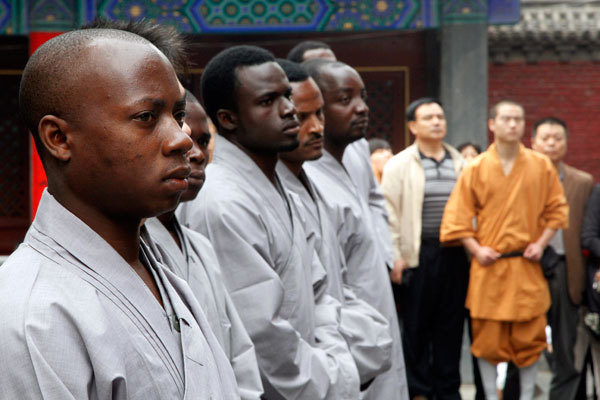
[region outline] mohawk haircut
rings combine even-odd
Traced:
[[[287,59],[293,62],[300,63],[304,62],[304,53],[309,50],[318,49],[327,49],[331,50],[331,47],[327,44],[323,42],[319,41],[303,41],[298,44],[291,49],[287,55]]]
[[[234,46],[222,51],[210,60],[203,73],[201,79],[201,86],[202,96],[207,114],[219,131],[221,127],[217,118],[217,110],[224,109],[237,111],[236,96],[236,89],[239,83],[237,79],[236,71],[240,68],[253,66],[275,61],[274,55],[269,51],[256,46],[240,45],[242,46]]]
[[[189,65],[187,44],[183,36],[170,26],[157,24],[145,19],[137,21],[109,20],[102,17],[96,17],[93,21],[81,27],[81,29],[112,29],[130,32],[146,39],[159,49],[167,58],[173,66],[178,76],[185,75],[189,70]]]

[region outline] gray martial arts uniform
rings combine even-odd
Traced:
[[[389,323],[385,317],[365,301],[357,297],[347,283],[347,271],[342,249],[337,240],[337,236],[326,213],[324,204],[318,193],[304,172],[301,173],[306,186],[280,161],[277,165],[277,173],[286,188],[297,195],[301,220],[309,237],[314,237],[315,247],[320,261],[327,272],[328,280],[328,293],[342,304],[340,330],[348,344],[359,371],[361,382],[366,383],[391,367],[392,340]]]
[[[156,217],[146,220],[145,226],[150,237],[145,236],[144,240],[149,246],[157,260],[187,282],[198,301],[213,331],[230,362],[235,374],[240,395],[243,400],[259,399],[263,392],[261,380],[253,344],[224,285],[216,255],[208,239],[184,226],[180,225],[176,218],[173,224],[181,245],[181,249],[164,225]]]
[[[303,167],[309,178],[321,194],[343,250],[347,267],[348,282],[355,294],[372,305],[390,321],[393,339],[392,368],[387,372],[377,378],[370,389],[367,398],[372,399],[408,399],[403,353],[397,314],[384,254],[376,242],[379,240],[368,205],[344,168],[329,152],[325,151],[319,160],[305,163]]]
[[[389,269],[393,269],[394,259],[393,243],[389,227],[389,223],[387,211],[385,207],[385,199],[378,183],[372,171],[368,141],[364,138],[354,142],[347,146],[343,154],[342,163],[361,195],[368,203],[377,236],[378,237],[377,244],[384,255],[386,264]]]
[[[359,394],[359,375],[345,341],[338,331],[340,304],[322,290],[326,272],[314,270],[314,249],[307,241],[295,208],[277,181],[275,186],[242,150],[217,134],[213,162],[208,166],[206,182],[196,200],[182,204],[181,222],[205,235],[211,242],[217,254],[226,285],[250,336],[254,343],[267,399],[357,399]]]
[[[129,399],[144,400],[185,399],[239,399],[234,374],[188,285],[158,263],[144,245],[140,245],[140,258],[154,276],[164,305],[164,309],[134,270],[110,245],[45,191],[40,202],[36,217],[23,243],[0,268],[0,369],[0,399]]]

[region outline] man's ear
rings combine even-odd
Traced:
[[[410,133],[414,135],[414,128],[413,130],[415,123],[416,125],[416,121],[412,120],[410,121],[408,121],[407,126],[409,130]]]
[[[223,128],[227,131],[235,131],[238,126],[238,120],[237,116],[233,111],[225,109],[219,109],[216,114],[219,126]]]
[[[68,130],[68,123],[64,120],[53,115],[45,115],[40,121],[38,125],[38,132],[40,140],[48,153],[53,157],[58,160],[66,162],[71,159],[71,147],[66,133]]]

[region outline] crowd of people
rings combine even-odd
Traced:
[[[322,42],[301,42],[283,60],[261,47],[242,45],[223,50],[206,65],[201,78],[202,103],[180,83],[186,68],[185,45],[176,31],[143,21],[127,23],[98,20],[52,39],[35,51],[24,70],[18,98],[22,115],[34,139],[48,177],[48,185],[24,242],[0,268],[0,360],[5,360],[0,375],[0,399],[268,399],[347,400],[461,399],[459,366],[465,317],[469,327],[480,398],[497,399],[496,364],[509,361],[516,367],[520,399],[532,399],[539,357],[547,349],[546,324],[552,326],[552,399],[576,399],[581,392],[581,372],[590,348],[595,373],[600,371],[600,296],[594,285],[600,250],[600,191],[590,175],[564,164],[568,128],[559,118],[545,118],[534,125],[533,151],[522,146],[525,108],[508,99],[492,106],[488,122],[495,141],[484,153],[472,142],[457,149],[444,142],[446,123],[441,102],[427,97],[411,102],[405,114],[415,143],[395,155],[384,140],[365,140],[369,118],[365,85],[359,73]],[[589,250],[587,266],[581,246]]]

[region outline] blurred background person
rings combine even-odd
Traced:
[[[371,163],[373,172],[378,182],[381,183],[382,176],[384,167],[388,161],[393,155],[392,149],[390,144],[386,140],[379,138],[372,138],[368,140],[369,146]]]
[[[585,207],[594,184],[592,175],[563,163],[567,150],[567,125],[562,119],[555,117],[546,117],[535,121],[532,134],[532,148],[550,158],[559,175],[569,207],[569,225],[567,229],[557,231],[549,243],[541,264],[548,282],[551,298],[551,307],[547,314],[548,322],[551,328],[551,341],[553,349],[550,365],[553,375],[550,390],[550,400],[571,400],[577,398],[581,371],[576,368],[574,349],[576,342],[579,304],[581,304],[585,287],[585,269],[580,237]]]
[[[457,149],[465,160],[466,163],[469,163],[471,161],[481,153],[481,147],[478,145],[474,143],[469,142],[465,142],[458,146]]]

